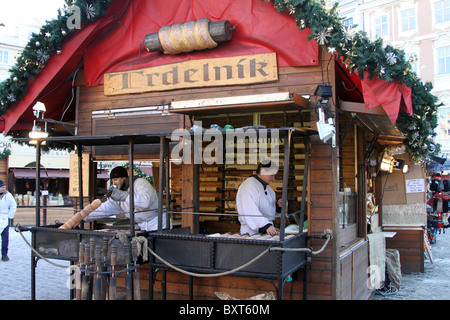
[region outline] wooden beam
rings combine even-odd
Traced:
[[[382,106],[380,105],[376,107],[367,110],[364,103],[351,102],[345,101],[341,101],[340,104],[340,110],[349,112],[358,113],[377,115],[387,115]]]
[[[286,92],[276,93],[228,97],[224,97],[192,100],[180,101],[173,101],[169,109],[170,113],[176,113],[178,112],[194,114],[200,112],[203,114],[208,110],[213,110],[213,112],[217,114],[217,110],[240,111],[244,111],[249,112],[250,110],[265,111],[296,110],[300,108],[305,109],[309,109],[309,102],[310,101],[295,93]]]

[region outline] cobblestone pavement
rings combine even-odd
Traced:
[[[390,295],[384,296],[376,294],[372,295],[372,300],[450,300],[450,229],[445,229],[445,233],[437,234],[437,239],[436,243],[431,245],[432,249],[432,253],[434,260],[432,264],[427,258],[425,261],[425,273],[420,273],[402,274],[402,280],[401,289],[396,293]]]
[[[370,300],[450,300],[450,229],[446,229],[446,233],[437,234],[437,243],[432,245],[432,251],[435,263],[425,260],[425,273],[419,273],[403,274],[401,288],[399,292],[386,296],[373,294]],[[18,232],[10,228],[9,262],[0,261],[0,300],[31,300],[31,250]],[[39,260],[36,269],[36,300],[70,300],[70,293],[66,284],[69,278],[68,269],[55,266],[43,260]],[[50,260],[57,264],[69,266],[69,262],[60,260]],[[31,232],[23,232],[24,237],[30,242]]]
[[[14,228],[10,228],[9,250],[8,255],[10,259],[8,262],[0,261],[0,300],[31,300],[31,250],[22,237]],[[37,264],[36,273],[36,300],[70,300],[70,291],[66,284],[69,277],[68,269],[55,266],[43,260],[39,260]],[[69,262],[60,260],[50,260],[59,265],[65,265],[69,266]],[[23,232],[24,237],[31,243],[31,232]]]

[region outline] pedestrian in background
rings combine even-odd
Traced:
[[[6,184],[0,179],[0,229],[2,245],[1,251],[2,255],[2,261],[8,261],[9,259],[7,255],[8,251],[9,239],[9,219],[13,219],[15,215],[17,207],[16,201],[10,192],[6,190]]]

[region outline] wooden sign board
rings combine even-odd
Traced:
[[[79,176],[78,155],[74,154],[70,154],[69,181],[69,197],[79,197]],[[89,191],[90,175],[89,177],[90,153],[82,153],[82,167],[83,187],[82,185],[83,191],[83,197],[89,197]]]
[[[116,95],[170,90],[186,88],[218,86],[241,85],[255,83],[273,82],[278,80],[276,53],[241,56],[212,59],[193,60],[141,69],[107,73],[104,76],[104,95]]]

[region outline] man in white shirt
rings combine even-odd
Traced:
[[[97,219],[125,213],[129,217],[129,198],[128,173],[126,169],[122,167],[116,167],[110,171],[110,177],[112,184],[117,187],[112,189],[112,193],[106,202],[102,203],[99,207],[83,219],[86,223]],[[158,194],[151,184],[145,178],[136,178],[133,183],[134,189],[134,204],[135,210],[134,219],[138,224],[141,231],[153,231],[158,229]],[[165,228],[166,224],[166,215],[163,213],[163,218],[162,227]]]
[[[0,230],[2,242],[2,250],[1,248],[2,256],[2,261],[8,261],[9,259],[7,253],[8,253],[9,237],[9,219],[13,219],[15,215],[17,207],[16,201],[10,192],[6,190],[6,184],[0,179]]]
[[[278,212],[281,212],[281,198],[277,203],[275,193],[269,185],[275,178],[278,168],[273,162],[269,161],[268,163],[259,163],[256,173],[245,180],[240,186],[237,193],[236,200],[237,208],[239,216],[239,221],[241,224],[240,233],[252,235],[258,233],[267,233],[273,236],[277,234],[278,230],[274,227],[273,222]]]

